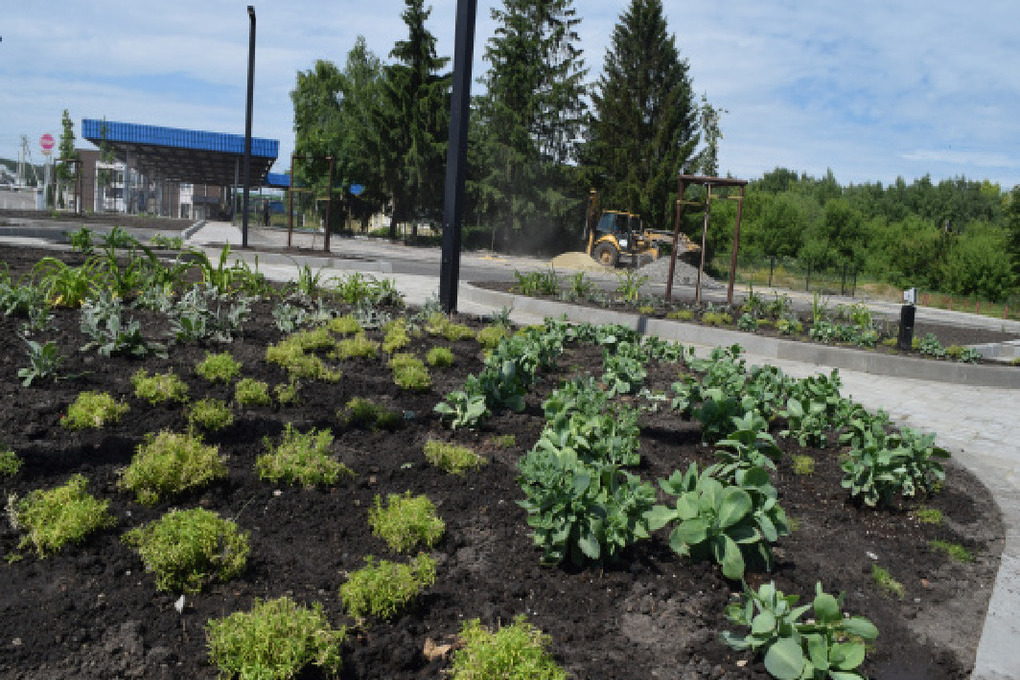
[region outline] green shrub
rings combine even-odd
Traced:
[[[454,341],[474,338],[476,333],[465,325],[455,323],[451,317],[441,312],[434,312],[428,316],[425,326],[425,330],[428,334],[441,336],[450,341]]]
[[[723,312],[708,311],[703,313],[701,320],[703,324],[711,326],[728,326],[733,325],[733,320],[730,314]]]
[[[431,548],[444,535],[445,523],[438,517],[435,506],[428,497],[423,495],[413,497],[408,490],[404,495],[388,494],[385,507],[379,495],[375,495],[373,508],[369,509],[369,523],[375,536],[382,538],[393,551],[400,553],[407,552],[421,544]]]
[[[665,315],[667,319],[684,321],[688,321],[692,320],[694,316],[694,311],[687,309],[682,309],[670,312]]]
[[[408,346],[411,340],[408,331],[406,319],[397,319],[383,326],[384,338],[382,342],[382,350],[388,354],[392,354],[399,350]]]
[[[443,442],[436,440],[428,440],[424,446],[424,455],[429,463],[451,474],[461,475],[470,470],[476,469],[489,461],[468,447]]]
[[[374,556],[366,556],[365,566],[349,575],[348,581],[340,587],[340,596],[349,615],[360,622],[370,616],[383,620],[391,619],[400,612],[424,589],[435,584],[435,561],[424,552],[406,565],[383,560],[376,563]]]
[[[426,362],[429,366],[436,367],[446,367],[451,366],[454,362],[454,355],[452,351],[445,347],[433,347],[426,355]]]
[[[234,421],[233,413],[227,404],[221,400],[210,398],[205,398],[194,402],[187,408],[187,416],[189,424],[200,427],[209,431],[217,431],[230,426]]]
[[[379,343],[368,340],[364,334],[358,334],[351,338],[341,340],[337,342],[331,356],[338,360],[344,360],[352,358],[359,358],[373,359],[378,356],[379,347]]]
[[[355,335],[363,332],[363,327],[353,315],[349,314],[334,318],[327,322],[326,328],[330,331],[339,335]]]
[[[68,429],[81,429],[100,428],[117,423],[120,419],[130,408],[126,403],[118,402],[108,393],[87,391],[80,393],[76,399],[68,408],[67,415],[60,421],[62,426]]]
[[[292,379],[304,378],[313,379],[319,379],[331,382],[336,382],[341,378],[340,370],[329,369],[324,363],[321,358],[313,354],[307,354],[301,338],[290,336],[273,345],[266,348],[266,360],[271,363],[275,363],[285,370]],[[328,342],[327,347],[332,347],[335,343],[326,331],[320,329]]]
[[[555,662],[546,649],[551,639],[527,622],[524,616],[520,614],[510,626],[504,626],[494,633],[482,626],[477,618],[463,623],[460,633],[461,647],[455,652],[452,660],[451,675],[452,680],[487,680],[495,678],[506,680],[566,680],[567,674]]]
[[[108,511],[109,501],[101,501],[86,492],[88,481],[83,475],[75,474],[63,485],[47,491],[33,490],[22,500],[12,495],[8,500],[8,514],[16,530],[24,530],[25,534],[19,543],[18,548],[34,547],[39,557],[43,558],[60,550],[68,543],[80,543],[88,535],[103,528],[114,525],[116,520]]]
[[[196,365],[196,372],[204,378],[212,382],[219,382],[228,383],[240,374],[242,364],[234,359],[228,352],[215,354],[207,353],[206,358]]]
[[[295,378],[291,378],[289,382],[277,384],[274,388],[274,392],[277,400],[281,405],[296,404],[300,397],[300,384]]]
[[[329,449],[333,441],[333,435],[327,430],[311,430],[306,433],[298,432],[288,423],[282,436],[280,444],[276,446],[267,438],[263,441],[269,452],[257,457],[255,469],[260,479],[291,484],[300,484],[305,487],[310,488],[320,484],[335,484],[341,475],[351,476],[355,475],[348,467],[330,458]]]
[[[494,350],[502,340],[509,336],[509,331],[507,327],[501,324],[492,324],[480,329],[476,335],[476,339],[480,346],[485,350]]]
[[[338,410],[337,415],[341,425],[345,427],[355,427],[374,430],[379,429],[390,431],[398,429],[404,421],[401,413],[388,409],[369,400],[359,397],[353,397],[342,410]]]
[[[210,662],[219,669],[220,677],[239,677],[245,680],[285,680],[296,677],[305,666],[314,665],[331,674],[338,674],[342,664],[340,646],[346,635],[345,629],[331,629],[320,605],[316,603],[310,609],[299,605],[287,597],[263,602],[256,600],[250,612],[236,612],[224,618],[208,620],[205,628]]]
[[[23,465],[23,461],[13,450],[5,449],[0,452],[0,477],[12,477],[18,473]]]
[[[121,474],[118,486],[128,491],[134,492],[138,501],[145,505],[153,505],[165,497],[178,495],[185,491],[202,487],[215,479],[225,477],[227,473],[226,465],[220,456],[217,447],[204,445],[200,437],[173,433],[165,430],[155,435],[147,435],[145,442],[138,446],[130,464]]]
[[[237,403],[243,406],[266,406],[272,403],[269,393],[269,388],[267,383],[250,378],[242,378],[235,386],[234,398]]]
[[[413,354],[405,353],[397,353],[391,358],[388,364],[393,371],[393,379],[395,384],[401,388],[418,391],[427,390],[431,385],[431,379],[424,363]]]
[[[172,510],[157,520],[131,530],[123,536],[124,543],[136,549],[147,570],[155,574],[157,589],[166,591],[190,593],[198,593],[205,583],[217,579],[225,583],[243,572],[250,549],[248,533],[240,531],[234,521],[222,519],[215,513],[201,508],[188,510]]]
[[[139,369],[131,378],[131,382],[135,390],[135,396],[145,400],[154,405],[166,402],[185,402],[188,397],[188,387],[177,375],[171,372],[149,376],[145,369]]]

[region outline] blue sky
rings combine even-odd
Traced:
[[[1020,22],[1020,4],[1014,0],[983,0],[973,3],[926,0],[875,1],[739,0],[714,4],[663,0],[668,25],[689,65],[694,90],[727,111],[722,119],[721,171],[752,179],[778,166],[819,176],[829,167],[842,184],[918,177],[988,179],[1008,189],[1020,183],[1020,88],[1015,31]],[[30,139],[34,160],[40,160],[38,139],[44,132],[59,136],[62,109],[68,108],[79,136],[82,117],[243,134],[248,36],[247,2],[228,0],[177,0],[163,4],[109,0],[10,0],[0,16],[0,157],[16,158],[22,133]],[[280,140],[281,172],[293,147],[291,91],[297,74],[322,57],[342,65],[357,35],[364,35],[372,52],[384,59],[406,31],[400,16],[403,0],[259,2],[255,1],[257,36],[253,135]],[[628,1],[577,0],[582,48],[592,81],[601,69],[614,26]],[[440,55],[453,54],[455,0],[434,0],[429,29],[438,37]],[[479,0],[473,76],[481,75],[483,44],[492,35],[491,0]]]

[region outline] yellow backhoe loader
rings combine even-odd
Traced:
[[[616,267],[625,257],[634,268],[658,259],[662,244],[672,245],[673,231],[648,229],[644,228],[641,217],[634,213],[612,210],[598,211],[598,192],[591,190],[584,237],[585,249],[588,255],[605,266]],[[701,249],[682,233],[678,237],[678,256]]]

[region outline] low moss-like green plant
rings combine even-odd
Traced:
[[[96,429],[117,423],[124,414],[130,409],[126,403],[116,401],[109,393],[101,392],[86,391],[79,394],[73,403],[69,406],[66,416],[62,418],[60,422],[62,426],[68,429]]]
[[[364,330],[361,324],[353,315],[348,314],[331,319],[326,326],[328,330],[339,335],[355,335],[360,333]]]
[[[288,405],[297,403],[300,398],[300,385],[299,381],[292,377],[288,383],[282,383],[278,384],[274,387],[274,391],[277,401],[282,405]]]
[[[219,669],[220,677],[228,678],[239,677],[245,680],[285,680],[296,677],[307,665],[315,665],[330,674],[338,674],[342,664],[340,647],[346,635],[345,628],[331,629],[320,604],[316,603],[310,608],[299,605],[289,598],[285,597],[264,602],[257,600],[249,612],[236,612],[224,618],[208,620],[205,628],[210,662]]]
[[[365,566],[349,575],[348,581],[340,587],[340,596],[349,615],[360,622],[370,616],[382,620],[390,619],[403,610],[424,589],[435,584],[435,562],[429,555],[421,553],[407,565],[384,560],[377,562],[373,556],[365,556]]]
[[[454,322],[451,317],[441,312],[435,312],[430,314],[425,324],[425,328],[426,332],[432,335],[439,335],[450,341],[455,341],[465,339],[470,339],[475,337],[475,332],[465,325]]]
[[[468,447],[429,439],[424,446],[424,454],[429,463],[451,474],[461,475],[470,470],[476,469],[489,461]]]
[[[400,318],[387,323],[383,326],[384,338],[382,342],[382,350],[388,354],[392,354],[408,346],[411,341],[408,331],[406,319]]]
[[[403,423],[402,414],[375,403],[368,399],[354,396],[337,414],[340,424],[345,427],[355,427],[374,430],[380,429],[390,431],[398,429]]]
[[[275,363],[285,369],[292,380],[303,378],[324,380],[330,382],[337,382],[341,376],[341,371],[328,368],[321,358],[313,354],[307,354],[301,342],[292,336],[266,348],[266,360],[271,363]],[[320,329],[329,339],[329,348],[335,344],[331,337],[324,329]]]
[[[453,654],[450,680],[487,680],[491,678],[499,678],[505,680],[566,680],[567,673],[556,664],[547,648],[551,641],[549,637],[527,622],[524,615],[519,615],[511,625],[502,627],[495,633],[484,627],[477,618],[463,622],[460,634],[461,647]]]
[[[506,434],[504,435],[493,435],[490,440],[494,446],[505,449],[510,448],[516,445],[516,439],[514,434]]]
[[[655,314],[655,310],[654,306],[648,305],[641,305],[637,307],[638,314],[645,316],[651,316]]]
[[[243,572],[250,549],[248,532],[241,532],[234,521],[220,518],[216,513],[200,508],[186,510],[173,510],[154,521],[131,530],[122,537],[124,543],[136,549],[147,570],[155,574],[157,589],[174,592],[198,593],[206,583],[217,579],[225,583]]]
[[[248,407],[259,406],[267,406],[271,404],[272,400],[269,393],[269,387],[267,383],[250,378],[242,378],[235,386],[234,397],[235,401],[242,406]]]
[[[400,553],[407,552],[423,544],[430,549],[445,533],[445,523],[438,515],[435,506],[426,495],[412,496],[408,490],[404,495],[388,494],[385,506],[379,495],[375,495],[373,508],[369,510],[369,522],[374,534],[385,541],[391,550]]]
[[[887,570],[873,563],[871,576],[873,582],[882,590],[888,594],[900,599],[904,598],[905,592],[904,586],[899,582],[895,580]]]
[[[88,480],[83,475],[75,474],[64,484],[49,490],[32,490],[23,500],[12,495],[8,500],[7,512],[15,528],[25,533],[18,545],[19,549],[33,546],[40,558],[59,552],[67,543],[80,543],[91,533],[115,524],[115,519],[108,511],[109,501],[97,499],[86,491]]]
[[[202,487],[215,479],[225,477],[228,471],[217,447],[204,445],[200,437],[189,434],[178,434],[164,430],[155,435],[148,435],[144,443],[138,446],[130,464],[121,474],[118,486],[135,494],[138,501],[145,505],[152,505],[167,497],[177,496],[185,491]]]
[[[942,511],[936,508],[930,508],[921,506],[910,513],[910,516],[916,521],[920,523],[938,525],[942,523],[943,517]]]
[[[11,449],[4,449],[0,451],[0,477],[13,477],[18,473],[23,465],[22,459]]]
[[[185,402],[188,397],[188,387],[177,375],[172,372],[150,376],[145,369],[139,369],[131,378],[131,382],[135,390],[135,396],[148,402],[153,405],[168,402]]]
[[[426,355],[426,363],[432,367],[446,367],[451,366],[454,362],[454,354],[449,348],[443,347],[433,347]]]
[[[962,545],[942,540],[932,540],[929,545],[934,549],[943,552],[952,560],[963,563],[974,562],[974,555]]]
[[[702,314],[701,321],[703,324],[713,326],[728,326],[733,325],[733,320],[730,314],[723,312],[707,311]]]
[[[815,470],[815,461],[810,455],[792,455],[792,467],[794,474],[801,475],[812,475]]]
[[[231,354],[227,352],[214,354],[208,352],[205,359],[196,365],[196,372],[202,377],[211,382],[217,382],[228,383],[239,375],[242,367],[241,363],[235,360]]]
[[[379,348],[379,343],[370,340],[363,334],[358,334],[350,338],[344,339],[337,342],[331,355],[338,360],[345,360],[353,358],[360,358],[373,359],[378,356]]]
[[[427,390],[431,385],[431,378],[425,365],[421,360],[412,354],[406,353],[397,353],[391,358],[388,364],[393,371],[394,383],[401,388],[418,391]]]
[[[485,350],[494,350],[505,338],[509,337],[509,331],[506,326],[499,324],[490,324],[479,330],[475,337],[480,346]]]
[[[217,431],[230,426],[234,421],[234,415],[231,409],[224,401],[212,398],[205,398],[194,402],[187,408],[187,416],[189,424],[211,431]]]
[[[694,311],[687,309],[683,309],[670,312],[666,314],[666,318],[672,320],[689,321],[694,318]]]
[[[345,465],[332,459],[329,454],[334,438],[328,430],[311,430],[305,433],[297,432],[289,422],[285,428],[280,443],[276,445],[268,438],[263,439],[268,452],[257,458],[255,467],[259,478],[267,481],[301,485],[309,489],[320,484],[335,484],[341,476],[353,477],[354,473]]]

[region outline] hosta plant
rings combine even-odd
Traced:
[[[603,348],[603,371],[602,380],[610,396],[621,394],[634,394],[639,390],[647,374],[645,366],[647,362],[647,357],[639,343],[626,342],[619,344],[613,351]]]
[[[130,409],[126,403],[116,401],[110,394],[103,392],[86,391],[79,394],[73,403],[69,405],[67,415],[60,420],[62,426],[69,429],[98,429],[117,422]]]
[[[761,585],[756,592],[746,586],[740,602],[726,608],[726,617],[731,623],[750,627],[750,632],[742,637],[726,630],[721,637],[725,643],[737,651],[750,650],[764,657],[766,671],[779,680],[865,680],[857,669],[865,659],[866,644],[877,638],[879,632],[868,619],[860,616],[845,616],[841,610],[844,598],[842,594],[837,597],[824,592],[820,583],[816,584],[816,592],[812,604],[797,607],[797,595],[785,595],[770,582]],[[810,610],[814,616],[806,621],[800,619]]]
[[[888,505],[898,494],[910,498],[932,492],[945,477],[944,469],[937,459],[950,458],[950,453],[934,445],[935,436],[931,434],[925,435],[906,427],[900,432],[887,433],[879,428],[861,430],[861,440],[856,442],[841,465],[844,473],[841,483],[843,487],[849,490],[852,498],[872,507]]]

